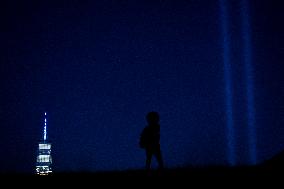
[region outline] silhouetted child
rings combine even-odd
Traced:
[[[143,130],[140,137],[140,147],[146,150],[146,168],[147,172],[149,172],[151,168],[151,163],[153,154],[156,158],[159,166],[159,170],[163,169],[163,161],[160,146],[160,130],[159,119],[160,121],[159,114],[156,112],[149,112],[146,117],[148,124]]]

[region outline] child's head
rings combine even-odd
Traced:
[[[150,124],[158,124],[160,119],[159,116],[160,115],[156,112],[149,112],[146,117],[146,119],[149,125]]]

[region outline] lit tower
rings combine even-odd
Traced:
[[[51,151],[51,143],[47,141],[47,115],[45,111],[44,118],[44,127],[43,136],[43,140],[39,142],[38,147],[36,165],[36,174],[43,175],[47,175],[51,173],[52,173],[51,166],[52,162]]]

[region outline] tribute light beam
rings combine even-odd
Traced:
[[[256,142],[256,130],[255,117],[254,96],[254,76],[253,71],[254,73],[252,62],[252,57],[251,36],[250,14],[248,0],[243,0],[239,3],[241,3],[241,11],[242,25],[243,47],[243,55],[245,70],[246,89],[246,93],[247,103],[246,101],[247,109],[247,116],[248,136],[249,154],[249,158],[250,164],[256,164],[257,160],[257,155],[256,157],[257,151]]]
[[[230,35],[228,27],[228,19],[229,21],[227,2],[226,0],[219,0],[220,12],[221,27],[222,33],[221,31],[222,36],[223,54],[224,75],[225,91],[225,99],[226,117],[226,121],[227,151],[227,155],[228,161],[231,166],[233,166],[236,164],[235,145],[235,133],[233,121],[233,100],[232,79],[232,71],[230,59]]]

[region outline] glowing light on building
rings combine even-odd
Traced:
[[[50,144],[47,140],[47,122],[46,113],[45,111],[44,128],[43,140],[40,142],[39,142],[37,151],[36,168],[36,174],[41,175],[48,175],[53,172],[52,171],[51,167],[52,163],[51,148],[51,142]]]

